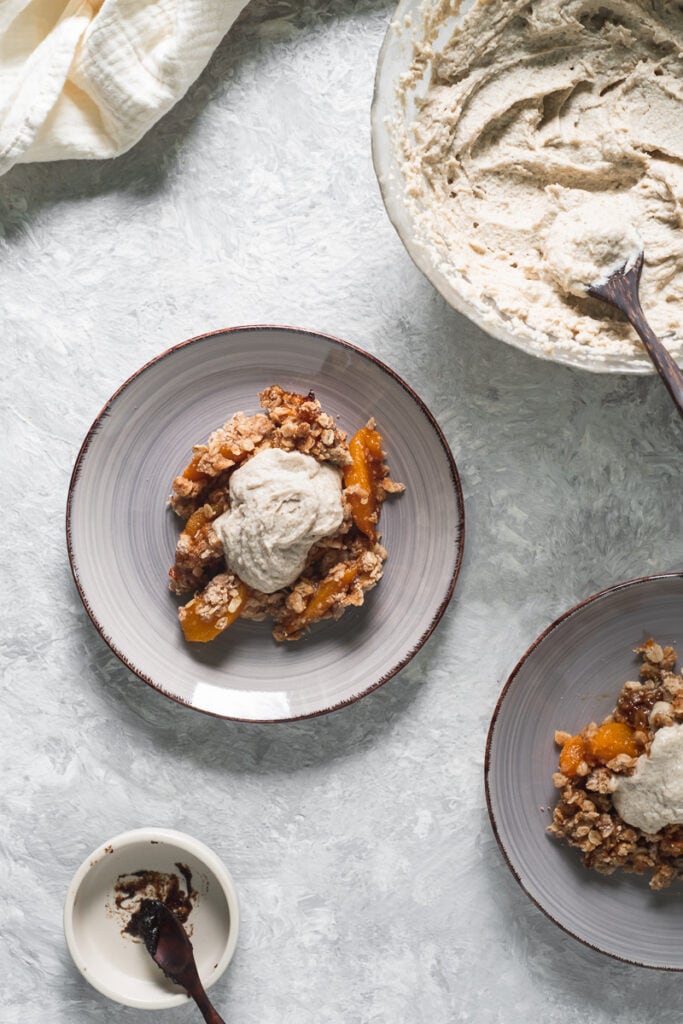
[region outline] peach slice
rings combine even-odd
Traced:
[[[360,570],[359,562],[355,560],[347,563],[341,571],[337,569],[318,583],[315,592],[302,612],[292,616],[282,624],[283,631],[286,638],[298,633],[311,623],[319,621],[330,609],[336,601],[347,593],[358,575]]]
[[[579,734],[568,739],[564,744],[560,753],[559,766],[561,773],[567,777],[571,777],[576,775],[582,762],[586,760],[586,747],[583,735]]]
[[[197,595],[189,602],[179,610],[179,619],[185,639],[189,642],[208,642],[212,640],[226,629],[239,617],[247,597],[247,586],[239,580],[235,583],[236,596],[232,596],[228,605],[222,604],[214,605],[206,600],[203,592]]]
[[[378,504],[375,494],[375,485],[384,476],[382,438],[378,431],[366,425],[357,431],[348,443],[352,462],[344,471],[344,487],[355,489],[349,496],[353,520],[358,529],[374,543],[377,539],[376,526],[378,518]]]
[[[637,757],[639,752],[632,729],[628,724],[620,722],[606,722],[598,728],[596,732],[589,741],[589,750],[593,758],[602,764],[605,764],[620,754],[625,754],[631,757]]]

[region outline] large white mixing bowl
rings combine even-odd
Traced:
[[[465,315],[491,335],[530,354],[590,371],[647,374],[655,372],[645,352],[624,356],[607,354],[588,348],[570,352],[553,349],[552,338],[528,325],[516,322],[500,311],[492,300],[483,294],[475,304],[459,287],[458,275],[450,268],[447,274],[441,264],[443,257],[425,236],[406,201],[405,182],[401,169],[398,137],[403,130],[410,132],[410,124],[414,119],[417,99],[426,91],[431,73],[431,60],[426,61],[423,75],[405,90],[402,99],[398,94],[399,79],[408,72],[413,60],[415,44],[424,39],[424,16],[437,5],[438,0],[401,0],[387,32],[379,55],[372,108],[372,147],[374,164],[384,202],[389,216],[409,254],[419,268],[453,308]],[[443,25],[432,48],[436,53],[450,36],[455,26],[473,4],[473,0],[467,0],[457,16],[450,17]]]

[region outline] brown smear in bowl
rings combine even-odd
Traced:
[[[188,866],[178,862],[174,865],[178,870],[178,874],[142,869],[119,876],[114,887],[114,904],[116,913],[126,920],[122,928],[122,934],[128,934],[134,937],[140,937],[138,923],[139,917],[138,912],[143,900],[158,900],[166,905],[182,923],[186,923],[199,894],[192,884],[192,874]]]

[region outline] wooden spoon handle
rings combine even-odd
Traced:
[[[190,994],[201,1012],[207,1024],[225,1024],[225,1022],[215,1009],[201,986],[195,986]]]
[[[679,412],[683,417],[683,370],[677,365],[669,352],[656,335],[645,318],[639,305],[624,310],[628,319],[640,337],[647,350],[654,365],[664,382],[678,408]]]

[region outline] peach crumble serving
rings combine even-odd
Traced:
[[[651,639],[635,650],[641,656],[640,681],[625,682],[612,713],[599,725],[592,723],[576,735],[557,731],[554,738],[561,747],[558,772],[552,777],[560,795],[549,831],[582,851],[584,865],[606,875],[618,868],[636,874],[651,873],[650,888],[657,890],[668,887],[677,877],[683,877],[683,676],[675,673],[676,653],[672,647],[663,647]]]
[[[404,486],[390,479],[380,435],[372,418],[348,440],[311,392],[307,395],[288,393],[275,384],[258,395],[263,411],[249,417],[239,411],[204,444],[195,445],[190,463],[174,481],[169,505],[186,522],[177,543],[170,587],[176,594],[195,594],[179,611],[179,619],[186,641],[210,642],[239,617],[252,620],[272,619],[275,640],[298,640],[309,626],[323,619],[339,618],[347,607],[362,605],[365,593],[381,579],[386,552],[380,543],[378,527],[382,504],[388,494],[403,492]]]

